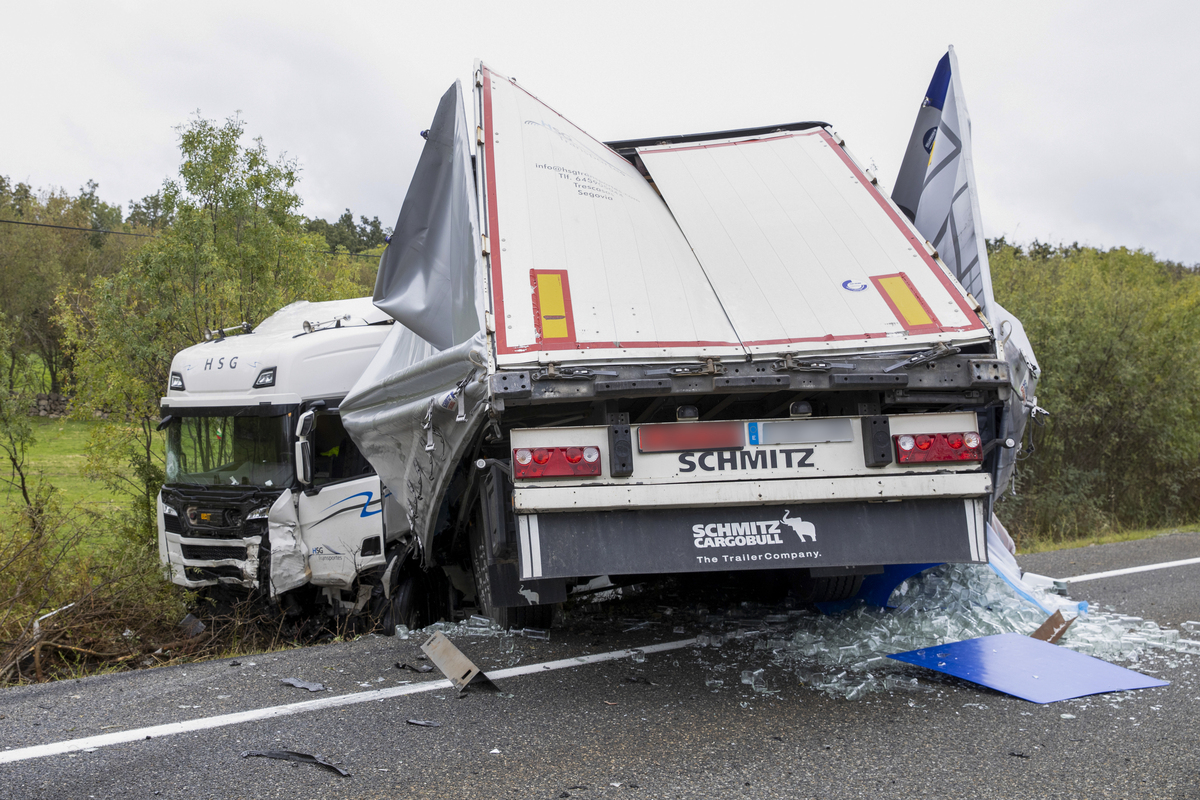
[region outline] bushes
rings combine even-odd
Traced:
[[[996,298],[1022,320],[1043,369],[1037,400],[1053,414],[1043,429],[1031,425],[1036,454],[1021,463],[1017,498],[1002,502],[998,511],[1013,533],[1025,537],[1062,539],[1106,529],[1161,527],[1200,519],[1200,314],[1200,277],[1191,269],[1155,259],[1151,254],[1119,248],[1104,251],[1075,245],[1054,248],[1036,242],[1026,250],[1002,240],[988,242]]]

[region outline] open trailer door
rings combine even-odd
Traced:
[[[632,164],[558,114],[513,81],[481,65],[476,96],[480,105],[486,225],[491,264],[489,279],[495,317],[497,362],[501,365],[615,359],[698,359],[714,357],[744,358],[745,353],[711,284],[663,200]]]
[[[689,242],[746,348],[752,353],[821,352],[886,348],[911,348],[988,339],[989,333],[957,283],[928,253],[922,241],[825,129],[637,148],[637,152]]]

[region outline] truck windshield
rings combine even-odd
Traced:
[[[289,485],[293,472],[289,443],[289,414],[278,416],[224,416],[184,417],[173,420],[168,428],[166,455],[166,480],[167,484],[246,485],[265,487],[281,487]]]

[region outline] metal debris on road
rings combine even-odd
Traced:
[[[280,683],[298,688],[305,689],[311,692],[325,691],[330,689],[320,683],[311,683],[295,678],[288,678],[280,679]]]
[[[242,751],[241,758],[260,757],[312,764],[335,772],[345,777],[350,777],[349,772],[328,761],[320,755],[313,755],[292,751],[272,750],[268,751]]]
[[[498,689],[485,673],[457,648],[450,641],[441,631],[437,631],[421,646],[422,650],[454,685],[460,692],[469,685],[480,686],[498,691]]]
[[[442,723],[430,720],[409,719],[405,720],[407,724],[422,727],[441,727]]]
[[[396,662],[395,667],[401,670],[407,670],[419,673],[427,673],[433,671],[433,666],[425,664],[421,665],[411,665],[405,662]]]

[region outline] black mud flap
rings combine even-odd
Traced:
[[[736,570],[818,568],[911,563],[986,562],[985,497],[872,503],[866,502],[658,510],[547,513],[518,516],[519,576],[530,580],[603,574],[675,573]]]
[[[561,578],[534,579],[521,577],[518,564],[517,525],[512,506],[513,487],[507,470],[501,462],[491,462],[488,466],[481,485],[482,520],[485,536],[488,574],[493,606],[512,607],[560,603],[566,600],[566,582]]]

